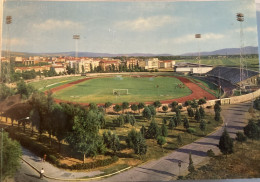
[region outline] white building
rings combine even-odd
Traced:
[[[159,67],[159,59],[157,58],[147,58],[149,59],[145,59],[145,69],[158,69]]]

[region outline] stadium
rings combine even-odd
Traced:
[[[162,72],[154,73],[139,73],[135,72],[129,73],[104,73],[100,74],[92,73],[87,73],[85,77],[78,77],[75,81],[69,82],[63,81],[45,85],[45,90],[50,89],[53,93],[56,102],[63,102],[78,103],[82,105],[87,105],[90,103],[95,103],[101,105],[107,102],[110,102],[114,104],[125,102],[134,103],[143,102],[147,104],[150,104],[157,100],[164,104],[169,104],[175,101],[179,103],[183,103],[188,100],[204,98],[207,100],[211,100],[233,96],[241,92],[244,94],[252,92],[259,89],[259,72],[248,70],[244,70],[245,75],[241,76],[239,68],[226,67],[220,66],[212,67],[210,66],[200,67],[194,64],[191,70],[191,65],[188,65],[189,72],[189,76],[185,75],[188,71],[176,71],[176,68],[172,69],[175,71],[166,73]],[[196,70],[197,72],[193,74],[192,70]],[[45,81],[40,81],[43,86]],[[187,64],[182,64],[182,66],[187,66]],[[203,70],[205,67],[206,71]]]

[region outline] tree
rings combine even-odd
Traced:
[[[163,150],[163,147],[162,147],[166,142],[166,140],[164,136],[158,136],[157,139],[157,144],[160,145]]]
[[[191,105],[192,102],[190,100],[186,100],[188,101],[185,101],[184,106],[186,106],[186,107]]]
[[[181,116],[180,112],[176,112],[175,123],[176,126],[180,125],[182,120],[181,117]],[[179,111],[177,108],[176,111]]]
[[[200,113],[198,109],[196,109],[195,114],[195,116],[194,117],[197,122],[200,122],[201,118],[201,117]]]
[[[192,108],[191,107],[187,107],[187,112],[189,117],[194,117],[194,113]]]
[[[122,127],[120,126],[124,125],[125,121],[125,117],[122,115],[120,115],[120,116],[113,120],[113,123],[117,125],[118,127]]]
[[[139,110],[138,109],[138,105],[134,104],[131,105],[131,110],[134,111],[135,114],[135,111]]]
[[[85,156],[91,156],[91,157],[95,156],[99,153],[105,152],[104,151],[104,146],[102,138],[98,135],[99,131],[99,122],[97,118],[98,118],[98,112],[96,111],[91,110],[85,112],[81,115],[75,116],[74,120],[74,124],[72,130],[72,132],[69,132],[68,137],[67,135],[66,140],[73,149],[83,154],[84,158],[83,162],[85,162]]]
[[[149,120],[151,119],[152,115],[150,110],[147,106],[145,107],[144,108],[144,109],[142,113],[143,117]]]
[[[138,105],[139,114],[141,112],[139,111],[145,107],[145,104],[142,102],[141,101]]]
[[[1,101],[5,100],[8,96],[12,96],[14,93],[14,89],[8,87],[3,83],[1,83],[0,86],[0,101]]]
[[[189,160],[188,171],[191,173],[193,173],[195,170],[193,163],[192,157],[190,152],[189,154]]]
[[[163,118],[162,123],[166,125],[167,125],[167,119],[165,118]]]
[[[8,133],[4,132],[0,136],[0,141],[3,141],[3,148],[0,150],[4,151],[2,153],[2,160],[3,158],[2,165],[3,163],[4,167],[2,167],[2,180],[5,181],[4,179],[9,176],[10,177],[12,177],[16,172],[19,168],[20,164],[20,158],[22,154],[22,152],[20,144],[16,141],[8,137]],[[3,135],[3,139],[2,137]],[[0,147],[1,149],[1,145]]]
[[[176,106],[178,106],[178,103],[175,101],[174,101],[171,103],[172,111],[175,111]]]
[[[164,105],[162,108],[162,109],[165,113],[165,115],[168,109],[168,106]]]
[[[98,110],[98,106],[94,103],[90,103],[88,107],[89,107],[90,110]]]
[[[109,132],[104,132],[103,135],[103,139],[106,146],[106,147],[110,149],[115,153],[120,150],[120,141],[117,135],[112,133],[111,131],[107,131]]]
[[[113,108],[114,111],[118,113],[117,114],[122,110],[122,107],[120,105],[116,104]]]
[[[206,129],[206,123],[203,119],[200,123],[199,127],[202,132],[203,130],[203,135]]]
[[[189,128],[189,121],[187,117],[185,117],[183,123],[184,128],[187,129]]]
[[[161,127],[161,132],[162,136],[167,137],[168,136],[168,132],[167,128],[165,124],[164,123]]]
[[[34,90],[32,86],[31,85],[27,85],[24,81],[25,80],[21,80],[21,81],[17,83],[17,94],[19,94],[22,96],[20,97],[27,98],[30,96],[30,95]]]
[[[174,128],[175,127],[176,127],[175,123],[174,118],[171,118],[169,121],[168,128],[169,126],[169,129],[173,130]]]
[[[199,98],[198,104],[201,105],[205,104],[206,102],[207,101],[203,98],[201,98],[200,100]]]
[[[224,129],[224,132],[223,132],[221,137],[220,138],[218,147],[223,154],[227,156],[227,154],[229,154],[233,153],[233,141],[230,137],[226,129]]]
[[[127,102],[123,102],[122,105],[123,114],[126,108],[127,110],[129,107],[129,103]]]
[[[217,111],[216,110],[215,115],[214,117],[215,121],[219,121],[220,119],[220,113],[221,112]]]
[[[256,123],[252,120],[250,119],[248,123],[244,128],[244,134],[249,138],[253,140],[254,139],[259,139],[260,137],[260,130]]]
[[[219,102],[215,103],[214,107],[214,111],[216,112],[218,112],[216,111],[221,112],[221,108],[219,103],[217,103]]]
[[[140,130],[140,134],[141,133],[144,138],[146,134],[146,129],[144,125],[143,124]]]
[[[198,106],[198,102],[194,99],[193,99],[190,105],[191,105],[192,108],[197,108]]]
[[[136,121],[135,117],[132,115],[130,117],[130,123],[133,127],[135,125]]]
[[[127,139],[126,137],[126,142],[128,147],[134,149],[135,154],[142,155],[142,154],[146,154],[147,150],[147,146],[145,140],[143,136],[140,132],[136,132],[133,128],[128,134]]]
[[[156,115],[156,111],[154,106],[152,105],[148,105],[149,110],[150,109],[152,117],[154,117]]]
[[[154,107],[155,107],[159,109],[161,106],[162,105],[160,101],[156,101],[153,103]]]
[[[111,102],[107,102],[104,104],[105,110],[106,113],[106,109],[110,107],[112,104]]]
[[[260,110],[260,97],[259,97],[254,101],[253,106],[255,109]]]
[[[236,140],[239,142],[241,142],[241,144],[247,140],[247,138],[243,133],[239,131],[239,132],[236,133]]]
[[[200,106],[199,110],[202,120],[205,116],[205,112],[203,107],[201,106]]]
[[[154,139],[156,139],[161,133],[160,129],[157,124],[153,119],[149,126],[147,132],[147,138]]]
[[[177,136],[177,140],[179,146],[180,145],[183,143],[183,140],[180,134]]]

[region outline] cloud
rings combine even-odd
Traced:
[[[141,17],[134,20],[130,20],[119,22],[115,25],[118,27],[122,29],[128,29],[134,31],[138,31],[140,32],[152,30],[156,29],[165,25],[173,22],[177,20],[172,19],[174,18],[170,16],[153,16],[145,18]]]
[[[13,46],[21,46],[29,44],[28,43],[25,39],[21,38],[11,38],[10,41],[10,45]],[[6,45],[7,43],[7,39],[3,39],[3,45]]]
[[[257,27],[255,26],[251,27],[244,27],[243,30],[244,33],[253,33],[251,32],[256,33],[257,33]],[[239,33],[240,31],[240,29],[236,29],[235,32]]]
[[[177,44],[182,44],[192,42],[196,41],[195,40],[195,34],[190,34],[186,35],[176,38],[168,40],[164,40],[164,43],[169,42],[169,41]],[[216,40],[223,39],[224,37],[224,35],[223,34],[207,33],[208,34],[203,34],[201,35],[201,39],[199,40],[203,41]]]
[[[82,27],[83,26],[79,23],[67,20],[63,20],[63,21],[53,19],[49,19],[44,22],[39,24],[33,24],[32,28],[46,31],[58,29],[81,29]]]

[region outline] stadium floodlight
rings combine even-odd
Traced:
[[[80,39],[80,35],[73,35],[73,39],[75,40],[75,56],[77,59],[78,55],[78,40]]]
[[[0,81],[2,78],[2,58],[1,60],[2,56],[2,30],[3,22],[3,18],[0,18]],[[4,4],[3,0],[0,0],[1,4],[0,5],[0,17],[3,17],[3,8]],[[0,180],[2,181],[1,177]]]
[[[200,57],[200,49],[199,40],[198,43],[198,54],[199,66],[199,70],[201,76],[200,60],[201,62]],[[195,34],[195,38],[198,39],[202,38],[201,37],[201,34]]]
[[[7,34],[6,49],[6,59],[7,57],[9,61],[9,65],[7,62],[6,66],[5,64],[7,72],[6,73],[6,81],[8,82],[10,81],[10,77],[11,57],[10,49],[11,45],[10,34],[10,24],[12,24],[12,16],[6,16],[6,22],[5,22],[7,25]]]
[[[243,26],[242,24],[244,20],[244,14],[242,13],[237,13],[236,16],[238,22],[240,22],[240,96],[241,94],[242,81],[244,80],[244,65],[245,63],[243,57],[244,39],[243,41],[244,37],[243,32]]]

